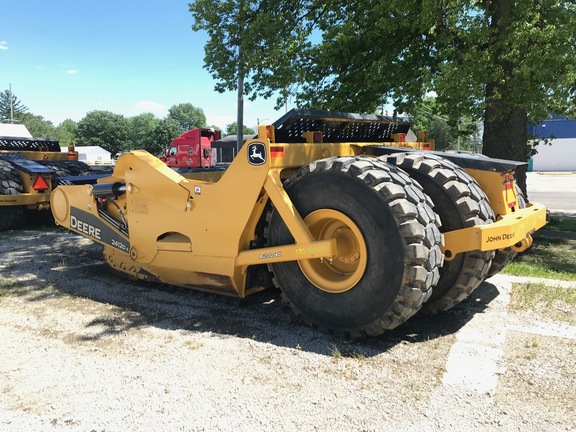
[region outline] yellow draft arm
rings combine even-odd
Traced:
[[[315,240],[285,191],[281,182],[278,170],[271,169],[268,174],[265,181],[264,188],[271,200],[277,210],[297,243],[310,243]]]
[[[546,207],[536,203],[528,203],[526,208],[517,211],[503,216],[493,224],[476,226],[444,233],[445,245],[443,251],[447,260],[453,259],[456,254],[474,250],[487,251],[511,247],[519,252],[526,250],[533,243],[530,233],[544,226],[546,222]]]
[[[270,247],[240,252],[236,261],[236,265],[243,266],[254,264],[261,264],[286,261],[321,258],[332,258],[336,255],[337,245],[335,239],[316,241],[313,237],[305,223],[283,188],[279,175],[280,171],[272,168],[268,173],[264,185],[264,189],[290,231],[295,240],[295,244]]]

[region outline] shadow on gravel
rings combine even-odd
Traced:
[[[359,355],[370,357],[386,351],[400,343],[419,343],[458,332],[476,313],[481,313],[499,293],[496,287],[489,283],[482,284],[467,301],[442,314],[428,317],[417,315],[404,324],[380,337],[357,341],[345,340],[319,332],[309,327],[283,305],[278,290],[270,290],[255,294],[243,300],[158,284],[126,281],[111,273],[103,260],[100,246],[78,236],[56,231],[51,233],[27,231],[0,234],[0,297],[23,295],[28,301],[39,302],[59,296],[70,296],[88,299],[109,306],[105,315],[95,318],[86,325],[87,329],[102,329],[97,333],[91,332],[83,340],[94,340],[144,326],[151,326],[168,330],[183,330],[191,332],[209,332],[221,337],[234,336],[325,355],[333,355],[336,345],[342,357]]]

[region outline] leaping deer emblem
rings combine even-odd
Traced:
[[[256,146],[253,146],[251,150],[252,150],[250,157],[253,161],[258,159],[262,161],[263,164],[265,162],[265,160],[262,153],[258,151]]]

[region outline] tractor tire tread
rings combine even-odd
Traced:
[[[0,159],[0,195],[18,195],[24,193],[24,188],[20,177],[14,167],[8,162]],[[0,206],[0,231],[9,230],[19,227],[24,224],[24,207],[19,205],[13,206]]]
[[[453,214],[447,215],[446,211],[451,211],[435,203],[435,211],[439,213],[442,224],[441,231],[464,228],[493,223],[495,218],[487,197],[477,182],[464,169],[450,161],[437,156],[423,153],[399,153],[379,158],[406,170],[416,181],[421,183],[425,191],[435,201],[437,194],[441,194],[451,202],[457,215]],[[422,312],[426,314],[434,314],[451,308],[465,299],[483,282],[490,267],[494,256],[494,251],[481,251],[477,250],[463,253],[461,260],[461,270],[456,269],[457,276],[449,283],[448,276],[444,277],[452,266],[452,261],[445,261],[444,266],[440,272],[440,280],[431,298],[422,308]],[[450,222],[457,225],[447,229],[446,222],[448,217],[456,221]],[[454,272],[450,278],[454,277]]]
[[[380,200],[387,203],[404,241],[405,252],[402,284],[391,306],[377,319],[360,329],[348,330],[343,332],[318,323],[311,317],[304,316],[287,296],[276,276],[273,279],[275,286],[281,290],[283,299],[295,313],[311,326],[325,332],[345,337],[358,338],[379,335],[396,327],[418,312],[431,293],[433,287],[439,279],[439,268],[443,261],[443,255],[440,248],[443,238],[439,230],[439,218],[431,208],[432,202],[423,192],[420,186],[399,168],[375,159],[360,157],[333,157],[315,161],[303,166],[284,182],[284,186],[287,191],[302,178],[313,173],[329,171],[344,174],[359,179],[367,186],[376,192]],[[266,214],[269,228],[274,210]],[[274,265],[269,265],[272,272]]]

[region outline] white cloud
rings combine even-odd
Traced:
[[[0,50],[8,50],[7,42],[5,41],[0,41]]]
[[[78,70],[72,69],[71,70],[67,70],[66,73],[66,74],[73,75],[78,73]]]
[[[165,111],[165,107],[163,104],[151,101],[145,100],[136,101],[135,108],[144,112],[160,113]]]

